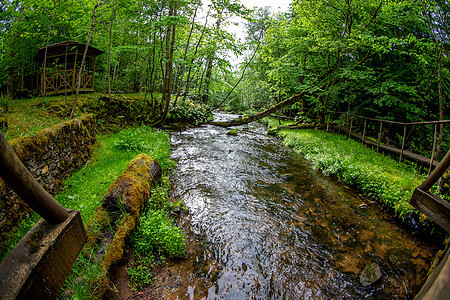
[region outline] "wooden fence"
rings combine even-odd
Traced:
[[[351,137],[359,140],[363,143],[376,148],[377,153],[382,150],[399,156],[399,161],[406,159],[415,162],[419,165],[429,168],[429,172],[438,165],[438,158],[435,157],[435,153],[438,135],[438,128],[440,124],[450,124],[450,120],[419,122],[401,122],[364,117],[359,115],[353,114],[346,112],[331,112],[327,115],[326,122],[326,131],[333,127],[346,134],[349,139]],[[407,150],[407,141],[415,127],[427,125],[434,126],[433,149],[429,158]],[[383,141],[383,136],[387,130],[387,126],[391,126],[401,127],[401,129],[397,128],[397,132],[402,130],[403,134],[398,141],[395,137],[391,139],[387,138]],[[397,148],[395,144],[399,144]],[[449,149],[442,149],[446,151]]]

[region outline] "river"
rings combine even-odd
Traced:
[[[377,207],[376,203],[366,200],[347,187],[332,178],[320,174],[305,158],[284,146],[280,140],[267,135],[262,124],[253,123],[239,128],[238,136],[227,135],[228,129],[208,125],[172,133],[172,158],[178,163],[171,179],[175,197],[183,199],[190,212],[187,228],[188,258],[171,264],[164,278],[167,299],[313,299],[410,298],[419,291],[437,247],[418,239],[397,225],[395,221]],[[371,263],[377,263],[382,272],[381,280],[369,286],[363,286],[359,281],[362,270]],[[228,115],[217,114],[215,119],[226,119]]]

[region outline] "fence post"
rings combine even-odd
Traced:
[[[364,119],[364,126],[362,138],[362,143],[364,146],[365,140],[365,136],[367,123],[367,119]]]
[[[345,129],[347,130],[350,128],[348,127],[349,121],[349,115],[347,110],[346,115],[346,120]],[[348,140],[348,137],[347,138]]]
[[[434,136],[433,147],[432,154],[431,158],[430,163],[428,174],[428,177],[430,174],[432,169],[433,163],[435,156],[436,141],[437,135],[437,129],[438,125],[436,122],[435,127]]]
[[[382,129],[383,125],[383,121],[381,120],[380,120],[380,126],[378,138],[377,145],[377,153],[379,152],[379,148],[381,139]]]
[[[405,144],[406,134],[407,125],[405,124],[404,126],[404,130],[402,142],[402,146],[400,155],[399,162],[403,161],[402,160],[403,153]]]
[[[351,133],[353,121],[353,117],[350,117],[350,125],[347,139],[351,137]]]
[[[329,128],[330,119],[332,115],[332,114],[331,112],[328,116],[327,121],[326,132],[328,132]]]

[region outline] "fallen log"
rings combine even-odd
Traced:
[[[126,169],[110,186],[106,194],[102,200],[102,207],[111,213],[119,212],[123,209],[134,217],[138,217],[141,209],[143,206],[145,201],[149,199],[151,190],[154,183],[158,181],[161,177],[162,171],[158,162],[146,154],[138,154],[128,165]]]
[[[146,154],[138,154],[128,165],[126,169],[110,186],[106,194],[102,200],[102,208],[98,210],[95,216],[102,215],[106,211],[113,222],[118,224],[117,229],[106,254],[103,259],[102,266],[103,271],[106,282],[108,282],[108,275],[111,267],[117,263],[122,259],[125,246],[125,241],[138,224],[140,213],[146,201],[149,199],[151,191],[155,183],[161,178],[162,170],[158,162]]]
[[[272,113],[286,106],[294,104],[298,100],[305,94],[306,90],[305,90],[300,93],[290,97],[276,104],[264,111],[256,114],[254,114],[236,119],[228,121],[218,122],[211,122],[210,124],[223,127],[237,126],[247,124],[258,120],[270,115]]]

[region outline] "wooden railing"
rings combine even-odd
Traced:
[[[361,140],[362,144],[367,144],[376,147],[377,152],[381,150],[389,152],[398,155],[400,163],[404,159],[408,159],[428,168],[430,173],[432,169],[438,165],[437,159],[434,155],[435,153],[438,131],[438,125],[443,124],[449,124],[450,120],[419,122],[401,122],[371,118],[345,112],[331,112],[327,115],[326,128],[327,131],[336,123],[338,130],[345,132],[348,138],[352,137]],[[414,126],[421,126],[424,125],[434,125],[433,151],[430,158],[411,152],[406,150],[406,146],[408,127],[412,128]],[[403,134],[401,140],[401,147],[398,148],[381,143],[382,139],[383,129],[387,124],[391,124],[403,127]],[[376,138],[370,139],[367,133],[367,130],[369,121],[379,123]],[[361,132],[354,131],[355,127],[355,122],[359,120],[363,123]],[[333,119],[334,115],[339,115],[339,118]]]
[[[443,174],[450,166],[450,152],[449,150],[440,163],[422,184],[416,188],[411,198],[410,203],[448,232],[450,233],[450,204],[428,190],[439,180]],[[447,246],[444,257],[434,269],[419,292],[415,297],[414,300],[431,299],[448,299],[450,294],[450,248]]]
[[[64,70],[46,73],[44,79],[44,74],[40,75],[42,76],[41,95],[62,93],[66,91],[69,92],[75,91],[77,82],[75,70],[71,69],[72,70]],[[83,71],[81,77],[80,90],[85,91],[93,91],[94,87],[94,71]]]

